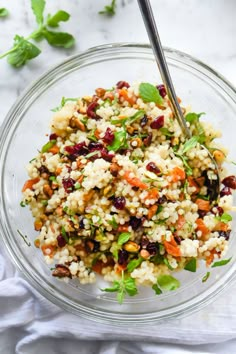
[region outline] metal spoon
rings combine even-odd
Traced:
[[[137,0],[138,2],[143,19],[149,38],[158,67],[164,84],[166,88],[167,94],[170,101],[171,107],[185,136],[189,139],[192,135],[188,127],[187,127],[185,118],[184,118],[182,110],[179,104],[167,64],[162,46],[158,32],[151,5],[149,0]],[[214,171],[217,177],[215,180],[211,179],[207,177],[208,181],[207,181],[209,193],[211,200],[215,200],[218,198],[220,187],[220,181],[218,167],[214,159],[209,151],[205,146],[201,145],[207,152],[209,156],[215,167]]]

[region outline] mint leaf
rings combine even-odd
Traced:
[[[12,49],[8,55],[8,63],[13,66],[18,67],[22,66],[23,65],[28,61],[38,56],[41,52],[41,50],[33,44],[22,37],[17,35],[14,38],[14,45]]]
[[[208,272],[203,276],[202,281],[203,283],[206,282],[210,275],[210,272]]]
[[[160,287],[165,290],[172,291],[178,289],[180,287],[180,283],[177,279],[170,275],[159,275],[157,279],[157,281]]]
[[[109,151],[113,151],[115,152],[122,148],[126,148],[128,147],[126,139],[126,132],[127,131],[123,130],[114,133],[114,139],[111,145],[108,145],[107,148]]]
[[[117,240],[118,245],[120,245],[120,246],[127,242],[130,238],[131,237],[131,233],[127,232],[123,232],[125,233],[121,233],[118,238],[118,242]]]
[[[113,16],[115,15],[116,5],[116,0],[112,0],[111,4],[110,5],[106,5],[103,10],[98,13],[100,14],[109,16]]]
[[[193,137],[186,141],[183,147],[182,153],[184,154],[185,153],[189,150],[196,146],[198,142],[199,139],[198,136],[193,136]]]
[[[152,288],[155,292],[157,296],[158,295],[162,294],[162,290],[159,288],[157,284],[154,284],[152,287]]]
[[[163,101],[162,97],[161,97],[159,92],[157,88],[153,85],[149,83],[141,83],[139,87],[139,94],[143,101],[146,102],[153,102],[159,104],[161,104]]]
[[[46,152],[50,149],[56,144],[56,140],[52,140],[48,141],[43,147],[42,146],[41,153],[45,153]]]
[[[60,10],[52,16],[50,15],[48,15],[47,21],[47,25],[51,27],[58,27],[60,22],[65,22],[69,20],[70,18],[70,14],[65,11],[61,10]]]
[[[189,262],[187,262],[184,268],[184,269],[189,271],[192,272],[196,272],[197,267],[197,263],[196,258],[192,258]]]
[[[113,282],[113,286],[109,288],[101,289],[101,291],[110,292],[117,292],[117,301],[120,303],[118,304],[122,304],[123,301],[126,294],[127,294],[130,296],[135,296],[138,292],[135,282],[135,281],[133,278],[129,277],[125,279],[124,275],[124,271],[122,271],[121,281],[115,281]]]
[[[232,217],[231,215],[227,213],[224,213],[220,216],[216,218],[222,222],[227,224],[228,222],[232,221]]]
[[[42,33],[44,37],[50,45],[56,47],[60,47],[69,48],[73,46],[75,42],[75,39],[71,34],[63,32],[55,32],[49,31],[46,29],[45,28],[42,32]]]
[[[130,277],[124,280],[124,284],[125,290],[129,296],[135,296],[138,292],[135,282],[135,279],[134,279]]]
[[[119,290],[120,289],[120,285],[119,281],[114,281],[113,284],[113,286],[109,288],[100,289],[103,291],[108,292],[115,292]]]
[[[175,134],[171,132],[167,129],[168,128],[163,127],[158,130],[161,132],[162,132],[162,134],[168,137],[171,137]]]
[[[188,113],[185,117],[186,121],[190,123],[190,124],[198,122],[200,117],[206,113],[203,112],[198,114],[196,113]]]
[[[131,260],[128,264],[127,267],[127,271],[130,273],[132,273],[134,269],[135,269],[140,266],[140,265],[143,261],[144,260],[141,256],[140,258]]]
[[[9,11],[5,8],[0,8],[0,17],[7,17],[9,15]]]
[[[46,0],[31,0],[31,7],[34,14],[36,18],[36,22],[40,25],[42,24],[44,19],[43,16],[44,11],[46,2],[44,1]]]
[[[211,265],[212,268],[226,265],[227,264],[231,261],[232,257],[226,260],[216,261],[218,262],[213,263],[212,267]]]

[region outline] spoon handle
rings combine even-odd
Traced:
[[[153,13],[150,2],[149,0],[138,0],[138,2],[143,19],[149,38],[156,60],[164,85],[165,84],[167,92],[173,111],[184,134],[189,138],[192,136],[188,128],[176,95],[172,80],[169,71],[163,50],[158,32]]]

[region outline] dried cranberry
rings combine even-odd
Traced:
[[[43,165],[39,167],[38,170],[40,174],[47,173],[45,174],[49,174],[49,171],[47,167]]]
[[[145,138],[144,138],[143,142],[146,147],[150,146],[152,141],[152,133],[149,133],[147,137]]]
[[[71,193],[73,191],[75,182],[72,178],[63,178],[62,183],[64,188],[67,193]]]
[[[212,213],[214,214],[218,214],[219,216],[223,216],[222,215],[224,212],[223,208],[219,207],[220,206],[216,206],[212,209]],[[215,211],[214,213],[213,209],[217,209],[216,213]]]
[[[225,186],[230,188],[232,189],[236,189],[236,176],[232,175],[233,176],[229,176],[225,178],[224,179],[222,182]]]
[[[140,227],[142,224],[142,220],[139,218],[134,217],[136,216],[131,216],[129,222],[130,225],[134,231],[135,231],[140,228]]]
[[[228,187],[224,187],[220,192],[220,197],[221,197],[225,196],[230,195],[232,194],[231,189]]]
[[[118,89],[122,89],[124,87],[129,88],[130,86],[128,82],[124,81],[119,81],[116,85],[116,86]]]
[[[160,170],[154,162],[149,162],[146,166],[146,168],[147,170],[156,174],[160,174],[161,172]]]
[[[174,238],[177,244],[181,244],[182,239],[181,238],[180,236],[175,235]]]
[[[162,98],[164,98],[167,94],[165,86],[162,84],[160,85],[158,85],[157,88]]]
[[[56,140],[58,136],[57,134],[53,133],[51,135],[50,133],[49,140]]]
[[[105,143],[110,144],[108,145],[112,144],[112,143],[114,139],[114,134],[112,130],[108,127],[106,131],[103,139]]]
[[[121,265],[126,265],[129,255],[127,251],[123,249],[121,249],[120,251],[119,249],[118,256],[118,264]]]
[[[163,127],[164,125],[164,116],[160,116],[156,118],[155,118],[153,122],[151,122],[150,127],[153,129],[159,129]]]
[[[89,152],[85,142],[82,142],[72,146],[67,146],[65,147],[65,151],[69,154],[68,158],[71,160],[77,160],[75,159],[79,156],[88,154],[88,152]]]
[[[80,229],[84,229],[85,227],[84,223],[84,219],[81,219],[79,223],[79,227]]]
[[[141,247],[145,249],[150,242],[149,241],[148,237],[144,236],[143,236],[141,240]]]
[[[93,119],[97,120],[101,119],[101,117],[97,115],[96,110],[99,106],[99,104],[95,101],[94,101],[90,103],[87,108],[87,116]]]
[[[66,245],[66,242],[62,235],[61,234],[57,236],[57,240],[58,246],[62,248],[63,247]]]
[[[151,255],[156,255],[156,254],[158,250],[158,248],[155,242],[149,242],[147,246],[146,245],[146,249],[150,254]]]
[[[103,144],[98,142],[90,142],[88,146],[89,151],[91,151],[102,150],[103,148]]]
[[[200,218],[204,218],[205,215],[206,217],[207,212],[202,210],[198,210],[198,214]]]
[[[112,160],[115,155],[110,153],[109,153],[107,149],[103,148],[101,151],[101,157],[105,160],[109,162],[113,161]]]
[[[121,196],[122,197],[115,197],[113,200],[113,205],[114,205],[116,209],[121,210],[123,210],[124,209],[126,204],[126,200],[125,198]]]
[[[231,230],[227,230],[229,231],[218,231],[219,235],[219,237],[223,237],[227,240],[229,240],[230,236]]]
[[[95,253],[99,251],[100,247],[100,243],[95,240],[91,239],[86,239],[85,242],[85,250],[89,253]]]
[[[162,196],[159,198],[158,197],[157,204],[165,204],[163,203],[167,202],[167,197],[164,195]]]
[[[140,122],[140,126],[142,127],[146,126],[147,122],[148,124],[148,119],[146,114],[141,118]]]

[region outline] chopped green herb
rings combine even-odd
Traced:
[[[161,104],[163,101],[162,97],[161,97],[159,92],[157,88],[153,85],[149,83],[141,83],[139,87],[139,94],[143,101],[146,102],[153,102],[159,104]]]
[[[56,176],[51,176],[50,175],[49,180],[53,182],[56,181]]]
[[[49,141],[42,147],[41,152],[44,153],[48,151],[50,149],[56,144],[56,140],[51,140]]]
[[[89,140],[95,141],[96,142],[98,140],[94,134],[96,130],[97,129],[93,129],[89,135],[87,136]]]
[[[43,206],[47,206],[48,204],[48,200],[42,200],[41,203]]]
[[[51,110],[51,111],[56,112],[61,110],[62,108],[63,107],[64,107],[67,102],[77,102],[78,100],[78,98],[66,98],[63,96],[61,100],[61,101],[60,105],[52,109]]]
[[[152,287],[152,288],[155,292],[157,296],[158,295],[162,294],[162,290],[159,288],[157,284],[154,284]]]
[[[210,197],[206,195],[203,195],[199,194],[198,193],[197,198],[202,199],[208,201],[210,200]]]
[[[70,18],[70,14],[65,11],[61,10],[58,11],[58,12],[51,16],[50,14],[48,15],[47,20],[47,25],[50,27],[58,27],[60,22],[65,22],[69,20]]]
[[[156,215],[158,215],[162,210],[163,212],[164,207],[162,205],[158,205],[157,212],[156,210]]]
[[[140,265],[143,261],[144,260],[141,256],[140,258],[131,260],[128,264],[127,266],[127,270],[129,273],[133,272],[133,270],[140,266]]]
[[[184,154],[188,151],[190,150],[197,145],[199,138],[197,136],[193,136],[193,137],[186,141],[183,147],[182,153]]]
[[[31,244],[27,239],[27,235],[23,235],[21,231],[17,229],[17,230],[18,233],[29,248],[31,246]]]
[[[168,268],[169,269],[173,271],[174,269],[170,264],[168,259],[164,257],[163,260],[164,263]]]
[[[67,244],[68,242],[69,244],[69,239],[65,230],[65,228],[63,225],[61,229],[61,234],[65,240]]]
[[[21,201],[20,204],[21,207],[25,207],[26,205],[27,204],[23,201]]]
[[[186,121],[190,123],[190,124],[198,122],[200,117],[206,113],[203,112],[198,114],[196,113],[188,113],[185,117]]]
[[[114,16],[116,11],[116,0],[112,0],[110,5],[106,5],[102,11],[99,11],[99,14],[110,16]]]
[[[108,221],[108,224],[112,226],[112,228],[116,230],[118,227],[119,226],[117,222],[116,221],[115,217],[113,216],[112,215],[112,220]]]
[[[170,275],[159,275],[157,279],[158,284],[162,289],[170,291],[178,289],[180,287],[180,283],[177,279]]]
[[[37,159],[35,158],[34,158],[30,160],[29,163],[31,163]]]
[[[87,160],[88,159],[96,155],[100,154],[100,151],[98,150],[96,151],[94,151],[84,156]]]
[[[210,272],[207,272],[202,279],[202,282],[206,282],[210,275]]]
[[[9,15],[9,11],[5,8],[0,8],[0,17],[7,17]]]
[[[168,137],[171,137],[175,134],[171,132],[167,129],[168,128],[163,127],[158,130],[161,132],[162,132],[162,134]]]
[[[217,267],[223,266],[227,264],[231,261],[232,257],[226,260],[216,261],[218,262],[213,263],[212,267],[211,265],[212,268]]]
[[[81,188],[81,184],[78,182],[76,182],[74,186],[75,189],[77,190]]]
[[[109,292],[117,292],[117,299],[120,305],[121,303],[122,305],[125,295],[127,294],[130,296],[135,296],[138,292],[135,282],[135,279],[131,278],[132,277],[125,278],[124,273],[124,271],[122,271],[122,275],[121,280],[117,281],[116,279],[113,283],[113,286],[109,288],[101,289],[102,291]]]
[[[124,232],[120,234],[118,238],[118,242],[117,240],[118,245],[120,245],[120,246],[127,242],[130,238],[131,237],[131,233],[129,232]]]
[[[196,258],[192,258],[189,262],[187,262],[184,268],[186,270],[192,272],[196,272],[197,266],[197,262]]]
[[[215,218],[218,220],[226,224],[231,221],[232,221],[232,217],[231,215],[227,213],[224,213],[220,216]]]
[[[109,151],[113,151],[115,152],[122,148],[126,148],[128,147],[126,137],[126,132],[127,131],[123,130],[114,133],[114,139],[111,145],[108,145],[107,148]]]

